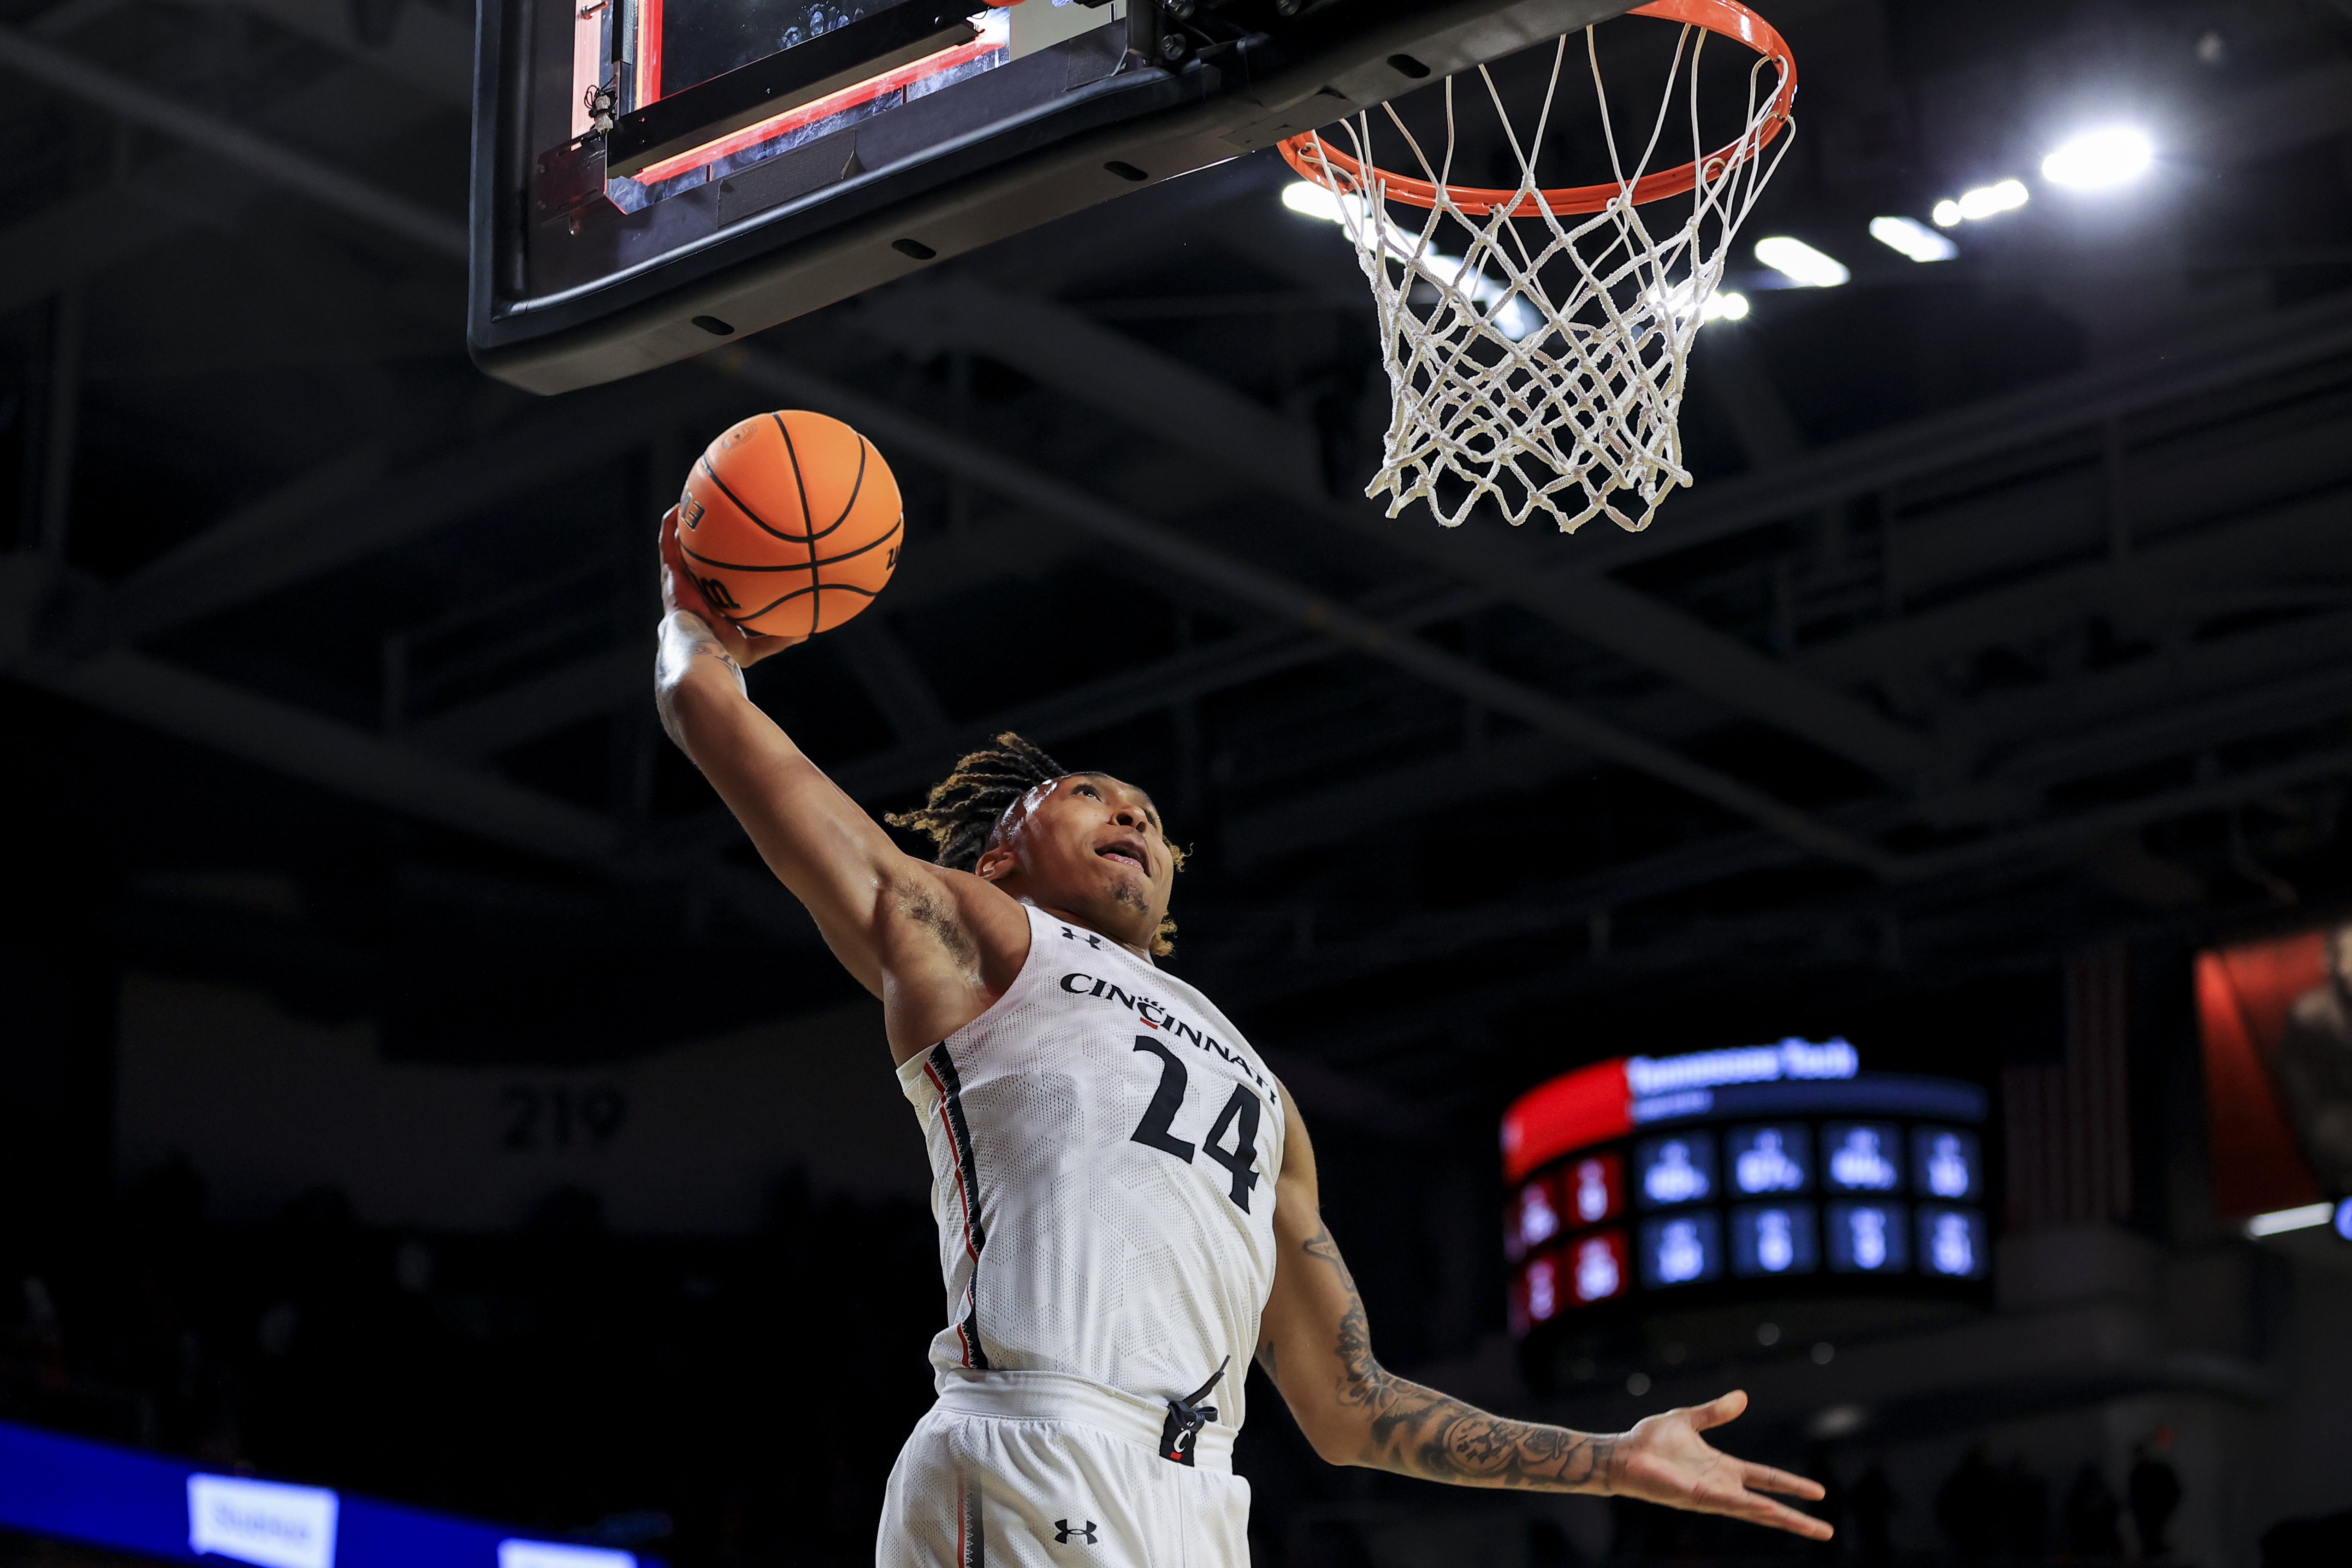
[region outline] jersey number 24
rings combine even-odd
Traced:
[[[1255,1166],[1255,1144],[1262,1110],[1259,1099],[1245,1087],[1238,1084],[1210,1128],[1198,1152],[1228,1170],[1232,1179],[1229,1197],[1245,1214],[1250,1209],[1250,1195],[1260,1176]],[[1195,1145],[1175,1135],[1171,1124],[1182,1107],[1190,1073],[1185,1062],[1160,1042],[1139,1035],[1134,1039],[1134,1051],[1150,1052],[1161,1059],[1160,1083],[1130,1140],[1161,1151],[1189,1164],[1195,1158]],[[1233,1141],[1230,1147],[1220,1146],[1230,1132]]]

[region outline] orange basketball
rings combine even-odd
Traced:
[[[740,628],[767,635],[801,636],[835,628],[864,610],[888,581],[898,560],[903,537],[903,505],[893,473],[869,441],[841,421],[808,411],[779,411],[741,421],[712,442],[688,475],[678,512],[677,537],[687,562],[709,606]]]

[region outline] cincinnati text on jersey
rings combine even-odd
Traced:
[[[1276,1106],[1280,1104],[1278,1090],[1248,1059],[1220,1042],[1214,1036],[1180,1019],[1164,1004],[1150,997],[1128,993],[1114,983],[1079,972],[1063,974],[1057,983],[1065,992],[1103,999],[1123,1009],[1131,1009],[1148,1027],[1186,1040],[1202,1050],[1215,1053],[1247,1075]]]

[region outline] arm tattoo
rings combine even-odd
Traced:
[[[1336,1391],[1340,1404],[1366,1412],[1368,1442],[1360,1463],[1406,1475],[1456,1484],[1577,1491],[1607,1491],[1617,1438],[1501,1418],[1386,1371],[1371,1354],[1366,1314],[1357,1287],[1326,1228],[1303,1243],[1303,1250],[1333,1270],[1349,1303],[1339,1323],[1336,1347],[1340,1371]]]
[[[656,688],[656,707],[664,731],[676,745],[691,758],[676,709],[674,695],[696,659],[715,658],[732,674],[739,691],[747,692],[741,668],[701,619],[681,611],[674,618],[676,630],[666,624],[658,639]]]

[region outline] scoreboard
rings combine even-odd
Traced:
[[[1622,1310],[1819,1291],[1900,1288],[1979,1294],[1991,1271],[1981,1127],[1989,1109],[1984,1088],[1963,1081],[1864,1071],[1849,1041],[1788,1039],[1774,1044],[1666,1057],[1622,1057],[1567,1072],[1523,1094],[1508,1107],[1502,1128],[1512,1330],[1522,1340],[1602,1309]]]

